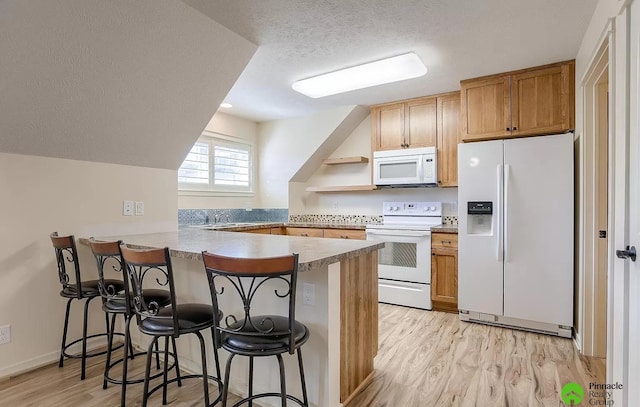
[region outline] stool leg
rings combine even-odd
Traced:
[[[254,359],[251,355],[249,358],[249,384],[248,396],[251,398],[253,395],[253,375],[254,363]],[[248,405],[248,407],[252,407],[253,406],[252,401],[253,400],[249,400]]]
[[[206,351],[204,339],[200,332],[196,331],[195,333],[198,338],[200,343],[201,351],[203,383],[204,396],[205,406],[209,407],[209,401],[208,380],[208,376],[206,358]]]
[[[87,336],[88,314],[88,308],[89,304],[93,297],[91,297],[86,299],[84,308],[83,329],[82,345],[81,366],[81,380],[85,380],[86,374],[86,352]]]
[[[231,367],[232,360],[236,354],[230,353],[228,358],[227,361],[225,372],[223,391],[222,406],[222,407],[226,407],[227,406],[227,402],[228,390]]]
[[[214,359],[215,361],[217,378],[219,379],[218,382],[219,393],[222,394],[223,390],[222,383],[222,378],[220,368],[219,360],[218,347],[215,335],[215,328],[213,327],[211,328],[213,343],[214,355]]]
[[[179,366],[177,349],[175,339],[174,337],[171,337],[173,350],[175,360],[176,378],[177,376],[178,387],[182,387],[181,375]]]
[[[125,320],[125,338],[123,362],[122,380],[121,391],[121,407],[125,407],[126,403],[126,388],[128,365],[128,350],[133,354],[132,348],[130,348],[132,342],[130,336],[130,328],[131,316],[123,313]]]
[[[282,407],[286,407],[286,393],[285,370],[283,360],[281,355],[277,353],[276,357],[277,357],[280,369],[281,392],[282,403]]]
[[[308,407],[309,406],[307,394],[306,384],[304,371],[303,364],[302,356],[301,352],[301,348],[298,348],[297,350],[299,369],[300,373],[300,377],[302,388],[303,400],[304,406]]]
[[[144,380],[143,394],[142,407],[146,407],[147,406],[149,386],[151,363],[153,355],[153,349],[155,344],[157,348],[158,337],[154,336],[148,348],[147,355],[146,366]]]
[[[111,324],[107,326],[108,337],[107,346],[107,352],[104,373],[103,385],[103,389],[107,389],[108,384],[107,379],[111,362],[112,348],[112,344],[115,327],[115,319],[117,314],[113,313],[112,315]],[[108,313],[105,312],[105,314],[108,319]]]
[[[168,370],[168,356],[169,342],[169,338],[170,337],[166,336],[164,338],[165,342],[164,357],[164,370],[163,381],[164,379],[163,388],[163,405],[167,405],[167,392]]]
[[[159,370],[160,368],[159,351],[159,346],[156,342],[155,352],[156,350],[156,369]]]
[[[64,323],[62,341],[60,355],[59,363],[59,367],[63,367],[64,359],[64,352],[65,350],[67,333],[71,302],[72,302],[73,298],[71,298],[67,301],[66,310]]]

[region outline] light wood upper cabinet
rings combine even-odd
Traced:
[[[461,81],[461,110],[462,130],[461,141],[485,140],[558,133],[573,129],[574,124],[575,94],[574,86],[575,80],[575,61],[570,61],[480,78]]]
[[[436,98],[431,97],[375,106],[371,108],[372,126],[372,143],[373,151],[434,146],[436,145],[437,119]]]
[[[460,93],[456,92],[448,95],[444,95],[437,98],[437,120],[438,124],[437,139],[438,186],[443,187],[452,187],[457,186],[457,158],[458,142],[460,135]]]
[[[462,129],[462,140],[467,140],[497,138],[510,134],[511,113],[510,108],[510,76],[500,76],[493,78],[461,82],[461,93],[462,103],[461,107]]]
[[[512,136],[520,136],[542,134],[548,134],[570,130],[573,126],[574,96],[574,71],[575,65],[572,63],[513,75],[511,76],[512,124]]]
[[[437,102],[436,98],[428,98],[407,102],[405,106],[405,139],[406,147],[410,148],[436,146],[437,128]]]

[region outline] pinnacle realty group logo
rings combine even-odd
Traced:
[[[562,388],[561,397],[564,403],[568,405],[577,405],[581,403],[584,397],[584,391],[581,385],[573,382],[568,383]]]
[[[589,387],[586,396],[588,396],[588,400],[585,400],[585,391],[581,385],[575,382],[571,382],[564,385],[561,391],[561,400],[567,405],[572,406],[576,406],[585,401],[586,404],[594,406],[602,405],[609,406],[614,405],[613,394],[613,390],[623,390],[623,385],[617,382],[614,384],[608,383],[604,384],[598,383],[589,383]]]

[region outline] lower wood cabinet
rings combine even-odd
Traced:
[[[293,227],[286,227],[286,235],[296,236],[309,237],[324,237],[324,230],[320,228]]]
[[[326,228],[328,229],[324,229],[324,237],[327,238],[355,239],[356,240],[366,240],[366,234],[364,230],[350,229],[332,229]]]
[[[434,310],[458,313],[458,274],[457,269],[458,263],[457,234],[453,233],[438,233],[436,232],[432,234],[432,244],[431,253],[432,257],[431,266],[431,297]]]
[[[240,232],[252,233],[257,234],[272,234],[271,229],[272,228],[260,228],[258,229],[251,229],[243,231],[244,230],[240,230]]]

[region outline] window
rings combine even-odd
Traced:
[[[251,142],[221,135],[205,132],[194,145],[178,170],[178,183],[180,191],[189,191],[207,194],[228,193],[250,193],[254,190],[252,184],[253,174],[253,154]]]

